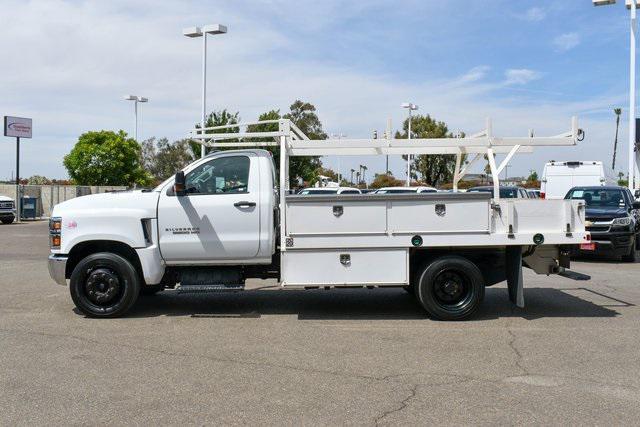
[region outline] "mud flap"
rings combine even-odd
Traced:
[[[511,302],[520,308],[524,308],[523,282],[522,265],[522,246],[507,246],[505,256],[505,265],[508,288],[509,298]]]

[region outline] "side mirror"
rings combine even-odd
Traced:
[[[640,210],[640,201],[634,201],[632,204],[632,208],[636,210]]]
[[[634,196],[636,199],[640,199],[640,190],[635,190]]]
[[[174,181],[174,191],[177,197],[178,196],[183,196],[187,193],[185,191],[186,189],[185,176],[183,171],[180,171],[176,173]]]

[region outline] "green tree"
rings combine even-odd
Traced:
[[[456,160],[455,155],[418,155],[414,157],[412,165],[412,178],[417,179],[419,177],[426,185],[435,186],[452,181],[455,167]],[[428,115],[417,115],[412,117],[412,138],[453,138],[453,136],[449,131],[447,125],[443,122],[435,120]],[[396,133],[395,138],[408,138],[408,117],[403,124],[403,131]],[[466,156],[463,156],[463,164],[466,160]]]
[[[534,170],[530,170],[530,173],[526,180],[529,182],[534,182],[539,181],[538,175],[536,171]]]
[[[370,186],[370,188],[376,188],[400,186],[404,186],[404,181],[397,179],[391,174],[376,174],[375,177]]]
[[[28,178],[28,185],[47,185],[51,184],[51,180],[44,176],[36,175],[34,175]]]
[[[194,154],[187,140],[181,140],[171,143],[165,138],[158,139],[152,138],[142,142],[142,163],[144,168],[151,174],[155,181],[159,183],[183,168],[195,159]]]
[[[149,185],[151,178],[141,165],[141,147],[134,139],[128,138],[126,133],[121,130],[117,132],[103,130],[86,132],[79,137],[78,141],[70,153],[65,156],[63,163],[73,181],[80,185]]]
[[[321,123],[315,112],[316,110],[312,104],[296,100],[290,107],[290,112],[281,117],[280,110],[271,110],[262,114],[258,118],[259,121],[268,120],[277,120],[284,118],[291,120],[295,125],[311,139],[325,139],[327,135],[323,132]],[[299,184],[299,181],[310,183],[317,180],[318,170],[322,165],[318,157],[290,157],[289,162],[289,167],[290,185],[294,187]],[[278,123],[268,123],[248,126],[248,131],[253,132],[271,132],[278,131]],[[276,168],[279,169],[280,149],[275,147],[266,147],[273,155]]]
[[[628,179],[625,179],[625,174],[621,171],[619,171],[618,174],[618,178],[617,182],[619,186],[623,186],[624,187],[628,186]]]
[[[284,115],[284,118],[291,120],[296,126],[312,140],[326,139],[327,135],[323,130],[321,121],[317,115],[315,106],[310,103],[297,100],[290,105],[290,112]],[[293,184],[299,179],[305,182],[310,183],[316,180],[317,176],[317,170],[323,165],[318,157],[305,156],[295,158],[294,162],[290,162],[290,170],[291,180]],[[292,165],[295,163],[295,171]]]
[[[226,110],[228,109],[223,109],[218,111],[214,111],[209,114],[205,122],[205,128],[228,125],[231,124],[236,124],[240,121],[239,112],[231,113]],[[199,157],[201,152],[201,144],[194,141],[188,141],[192,152]],[[210,130],[204,132],[208,133],[238,133],[240,128],[229,128],[227,129],[215,130]],[[195,125],[196,129],[200,129],[201,125],[199,123]],[[226,140],[224,141],[216,141],[219,142],[229,142],[234,140]],[[206,152],[210,152],[211,148],[206,148]]]
[[[296,100],[290,107],[290,112],[284,115],[284,118],[291,120],[297,127],[311,139],[314,140],[326,139],[328,137],[322,128],[322,124],[317,115],[315,106],[313,104],[299,100]]]

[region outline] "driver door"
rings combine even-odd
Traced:
[[[178,197],[173,190],[172,184],[161,194],[158,207],[159,243],[162,256],[168,264],[202,264],[250,260],[257,255],[259,248],[260,217],[259,212],[259,172],[258,159],[250,154],[240,153],[217,156],[201,164],[186,174],[186,194]]]

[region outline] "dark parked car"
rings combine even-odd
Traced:
[[[529,198],[527,190],[521,187],[513,186],[500,186],[500,198]],[[493,196],[494,190],[493,186],[480,186],[476,187],[468,188],[467,192],[490,192]]]
[[[584,200],[586,205],[585,215],[587,222],[586,230],[590,232],[592,241],[580,246],[580,252],[603,252],[620,257],[625,261],[636,262],[640,260],[640,202],[634,200],[632,193],[627,188],[616,186],[594,186],[590,187],[573,187],[567,194],[565,199],[577,199]]]

